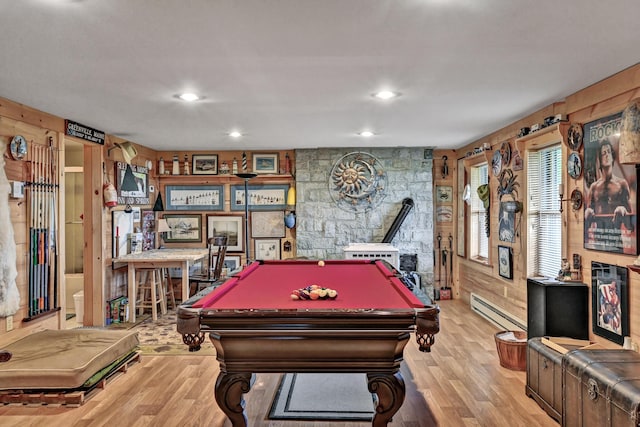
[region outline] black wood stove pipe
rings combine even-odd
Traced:
[[[403,206],[396,217],[393,223],[387,232],[382,241],[382,243],[389,243],[392,241],[406,217],[414,206],[414,201],[410,198],[405,198],[402,202]]]

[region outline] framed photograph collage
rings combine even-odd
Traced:
[[[190,179],[188,185],[165,185],[163,189],[164,211],[158,218],[165,218],[170,229],[162,240],[168,245],[177,244],[206,247],[208,238],[216,236],[223,236],[227,238],[227,254],[225,258],[225,268],[234,269],[242,263],[242,254],[247,251],[245,233],[248,233],[251,259],[280,259],[283,253],[292,252],[291,239],[286,239],[285,213],[287,194],[290,184],[253,184],[248,186],[248,209],[249,215],[245,225],[245,184],[231,182],[214,185],[209,184],[210,180],[203,176],[202,184],[191,184],[195,179]],[[213,154],[192,155],[191,171],[192,175],[219,175],[218,164],[218,156]],[[253,154],[253,170],[258,174],[278,174],[278,154]],[[170,182],[186,182],[178,178]]]

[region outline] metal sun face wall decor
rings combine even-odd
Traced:
[[[331,171],[329,181],[329,190],[334,201],[341,209],[358,212],[371,210],[377,206],[385,197],[387,182],[387,176],[380,162],[370,154],[362,152],[353,152],[345,155],[336,162]]]

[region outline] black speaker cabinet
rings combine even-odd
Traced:
[[[527,283],[527,328],[528,338],[547,336],[567,337],[587,340],[589,336],[589,315],[588,310],[589,290],[586,284],[574,282],[565,282],[549,279],[536,279],[528,278]]]

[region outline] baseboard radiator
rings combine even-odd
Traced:
[[[517,317],[507,312],[486,299],[471,292],[470,301],[471,310],[478,314],[498,327],[505,330],[518,330],[527,331],[526,323]]]

